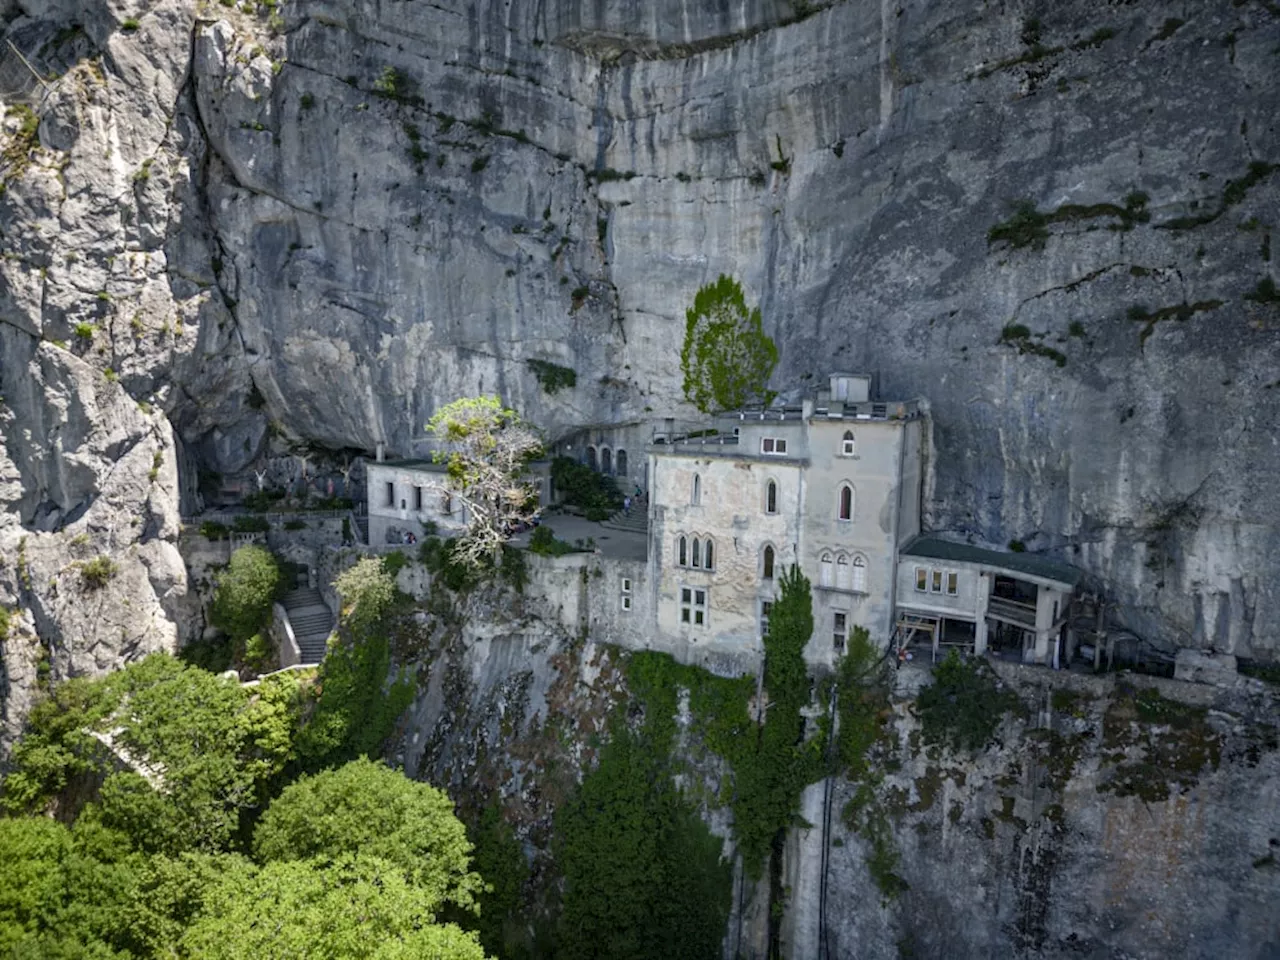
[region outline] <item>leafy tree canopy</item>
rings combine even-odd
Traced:
[[[444,792],[367,759],[357,759],[340,768],[301,778],[283,790],[256,827],[253,847],[259,860],[278,861],[360,854],[378,858],[399,868],[416,888],[429,894],[434,905],[449,902],[470,908],[483,885],[478,875],[469,871],[471,847],[461,822],[453,815],[453,803]]]
[[[274,556],[262,546],[248,545],[236,550],[231,556],[228,569],[219,576],[211,610],[212,622],[242,644],[263,629],[271,615],[271,606],[280,584],[280,570]]]
[[[458,545],[462,561],[478,566],[487,558],[496,557],[512,526],[531,520],[538,507],[533,488],[524,478],[526,463],[541,453],[542,443],[536,432],[512,410],[503,407],[498,396],[460,398],[437,411],[425,428],[444,447],[433,455],[435,460],[446,465],[449,491],[465,507],[468,518],[467,532]]]
[[[748,309],[740,283],[726,275],[721,275],[716,281],[701,288],[686,313],[686,331],[681,356],[684,397],[705,413],[735,409],[751,404],[769,404],[776,395],[766,387],[778,359],[776,344],[763,332],[760,308]]]

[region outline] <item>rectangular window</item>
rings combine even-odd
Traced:
[[[765,454],[780,455],[785,455],[787,451],[787,440],[783,438],[763,437],[761,440],[761,452]]]
[[[950,596],[956,596],[958,593],[958,574],[953,571],[948,571],[946,579],[946,593]]]
[[[833,642],[834,646],[837,651],[843,650],[848,633],[847,626],[847,615],[843,612],[835,612],[833,615]]]
[[[705,626],[707,622],[707,593],[706,589],[686,588],[681,588],[681,623],[690,624],[697,626]]]
[[[388,481],[385,485],[385,506],[394,506],[395,500],[395,493],[394,482]]]
[[[414,511],[421,511],[423,507],[423,488],[420,486],[414,486]]]
[[[930,583],[930,591],[934,593],[941,593],[943,584],[943,571],[935,569],[930,571],[931,576]]]
[[[767,635],[769,618],[773,604],[773,601],[761,601],[760,608],[760,632],[762,638]]]
[[[925,568],[921,567],[915,567],[915,590],[918,592],[926,592],[927,576]]]
[[[632,608],[632,579],[623,577],[620,584],[620,590],[621,598],[620,603],[622,611],[630,611]]]

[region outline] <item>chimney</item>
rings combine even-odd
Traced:
[[[385,441],[378,441],[376,444],[376,462],[384,462],[385,458]]]

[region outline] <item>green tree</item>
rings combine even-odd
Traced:
[[[254,639],[268,626],[271,615],[271,607],[281,582],[279,566],[274,556],[266,548],[248,544],[236,550],[231,556],[228,569],[218,576],[211,612],[212,622],[231,637],[237,650],[243,655],[247,648],[262,652],[264,644]]]
[[[455,925],[435,922],[440,902],[430,891],[411,885],[398,865],[363,854],[326,859],[276,861],[259,868],[234,871],[216,881],[203,897],[202,910],[186,931],[181,944],[186,954],[208,960],[270,960],[274,958],[322,957],[331,960],[409,960],[416,957],[443,960],[483,960],[484,954],[473,933],[466,933]]]
[[[964,660],[953,649],[934,670],[933,683],[919,691],[916,708],[922,723],[922,732],[927,742],[946,744],[956,750],[980,750],[992,740],[1005,713],[1019,707],[1018,697],[1011,690],[1002,689],[990,667],[976,659]]]
[[[722,274],[716,281],[701,288],[686,313],[686,331],[681,356],[684,397],[705,413],[736,409],[753,402],[768,405],[776,395],[766,387],[779,358],[776,345],[764,332],[759,308],[748,309],[740,283]]]
[[[403,671],[392,677],[390,636],[397,595],[395,585],[382,562],[376,558],[364,558],[337,578],[334,583],[343,604],[336,637],[332,638],[318,677],[319,694],[307,722],[297,737],[297,751],[306,769],[313,770],[377,752],[412,699],[414,683]]]
[[[13,748],[11,771],[4,781],[4,803],[10,810],[35,812],[55,801],[63,815],[75,813],[75,800],[101,781],[93,808],[94,819],[127,835],[138,850],[176,852],[184,849],[225,850],[240,827],[240,817],[258,807],[268,782],[288,761],[297,717],[295,678],[274,678],[252,693],[235,682],[187,665],[165,654],[154,654],[120,671],[92,681],[75,680],[59,686],[52,697],[33,708],[25,737]]]
[[[478,874],[469,870],[472,847],[448,797],[443,791],[410,779],[383,764],[359,758],[341,767],[295,781],[273,802],[254,830],[254,852],[261,861],[279,861],[361,854],[375,857],[399,868],[414,887],[430,896],[435,904],[450,903],[474,909],[475,898],[484,886]]]
[[[632,732],[616,721],[613,738],[602,750],[598,767],[585,778],[579,792],[557,815],[557,862],[565,879],[563,907],[557,928],[556,956],[565,960],[636,960],[718,958],[730,904],[731,868],[722,857],[722,842],[710,833],[695,809],[676,789],[669,761],[671,743],[652,739],[652,731]]]
[[[425,428],[443,448],[433,455],[435,461],[446,465],[446,490],[464,506],[468,517],[466,534],[460,540],[457,551],[459,561],[475,566],[496,559],[512,525],[530,521],[538,508],[535,491],[525,476],[527,463],[542,452],[541,438],[512,410],[504,408],[496,395],[457,399],[436,412]]]

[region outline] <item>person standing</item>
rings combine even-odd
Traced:
[[[624,516],[628,518],[630,517],[630,513],[632,500],[630,496],[624,496]]]

